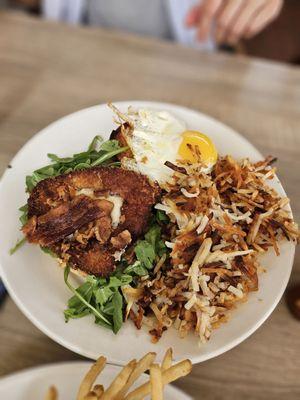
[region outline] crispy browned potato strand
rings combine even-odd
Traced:
[[[228,319],[230,310],[239,302],[246,300],[248,293],[258,289],[258,273],[263,270],[257,257],[272,248],[279,255],[279,241],[285,240],[296,243],[299,239],[299,231],[287,206],[290,200],[280,196],[267,182],[274,178],[275,170],[270,164],[274,161],[270,156],[264,161],[253,163],[246,159],[239,162],[228,156],[219,159],[210,173],[203,173],[202,165],[182,163],[175,169],[173,182],[166,186],[160,204],[154,206],[169,215],[170,221],[165,227],[164,238],[170,250],[170,258],[160,259],[154,269],[154,275],[140,282],[136,290],[139,296],[134,296],[135,310],[126,311],[139,329],[144,321],[151,326],[150,333],[154,342],[160,338],[165,330],[172,326],[179,330],[180,337],[184,337],[190,332],[194,332],[203,344],[209,339],[212,330]]]

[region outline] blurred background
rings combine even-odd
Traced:
[[[295,218],[300,221],[299,151],[300,147],[299,123],[300,119],[300,0],[202,0],[202,4],[243,4],[247,7],[255,5],[277,6],[276,11],[258,34],[250,38],[220,45],[215,42],[212,34],[200,43],[196,40],[197,26],[187,28],[185,19],[192,5],[199,4],[201,0],[0,0],[0,174],[4,171],[15,153],[36,133],[53,121],[77,110],[109,101],[139,99],[173,103],[201,111],[229,125],[256,146],[263,154],[276,156],[279,175],[290,198]],[[231,400],[236,398],[246,400],[300,400],[300,394],[300,247],[298,247],[292,274],[287,292],[272,315],[259,330],[243,343],[229,352],[196,366],[191,376],[183,380],[180,387],[193,396],[207,400]],[[44,363],[78,359],[78,356],[52,341],[31,324],[21,313],[0,284],[0,375]],[[153,40],[124,34],[124,30],[138,35],[155,36]],[[202,52],[169,43],[174,40],[182,45],[207,50]],[[216,53],[217,48],[234,54]],[[81,27],[66,26],[67,23],[85,26]],[[62,22],[47,23],[46,19]],[[89,24],[97,27],[88,30]]]
[[[253,56],[294,64],[300,64],[300,0],[285,0],[283,8],[279,16],[274,22],[269,25],[260,33],[251,39],[243,41],[235,46],[222,46],[222,50],[232,51]],[[48,9],[50,3],[55,8],[55,4],[60,2],[55,0],[45,1],[43,6],[43,0],[0,0],[0,8],[5,9],[17,9],[22,12],[33,14],[41,18],[45,12],[45,2]],[[81,23],[90,24],[97,24],[96,18],[90,13],[81,18]],[[82,1],[73,0],[72,5],[75,10],[75,14],[79,12],[77,7],[81,7]],[[97,3],[97,1],[83,0],[87,4]],[[61,16],[54,18],[52,14],[52,19],[68,20]],[[99,0],[99,3],[105,4],[105,2]],[[166,34],[165,39],[170,39]],[[122,22],[119,26],[122,30]]]

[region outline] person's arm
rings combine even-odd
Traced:
[[[204,0],[194,6],[189,12],[186,18],[186,23],[188,27],[195,27],[197,30],[197,37],[200,42],[206,40],[211,30],[212,24],[215,23],[215,29],[216,40],[220,43],[225,43],[234,44],[239,40],[243,38],[250,38],[261,31],[279,15],[283,5],[283,0]]]

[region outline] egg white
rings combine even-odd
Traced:
[[[129,146],[134,156],[135,161],[127,159],[124,166],[128,168],[137,170],[141,173],[147,176],[152,180],[161,184],[169,181],[173,174],[172,170],[164,165],[167,160],[175,164],[178,159],[178,151],[182,138],[182,134],[186,129],[186,124],[173,116],[172,114],[166,111],[159,111],[147,109],[138,109],[140,110],[128,112],[128,116],[134,123],[134,128],[132,133],[126,137]]]

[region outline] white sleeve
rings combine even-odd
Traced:
[[[199,3],[199,0],[167,0],[168,10],[174,37],[175,40],[182,44],[200,49],[201,50],[206,50],[210,51],[215,49],[215,45],[212,34],[209,39],[202,43],[198,42],[195,37],[195,29],[187,28],[185,25],[185,19],[188,12],[196,3]]]
[[[79,23],[81,22],[84,10],[84,0],[42,0],[42,9],[43,15],[46,19],[53,20],[62,21],[73,24]]]

